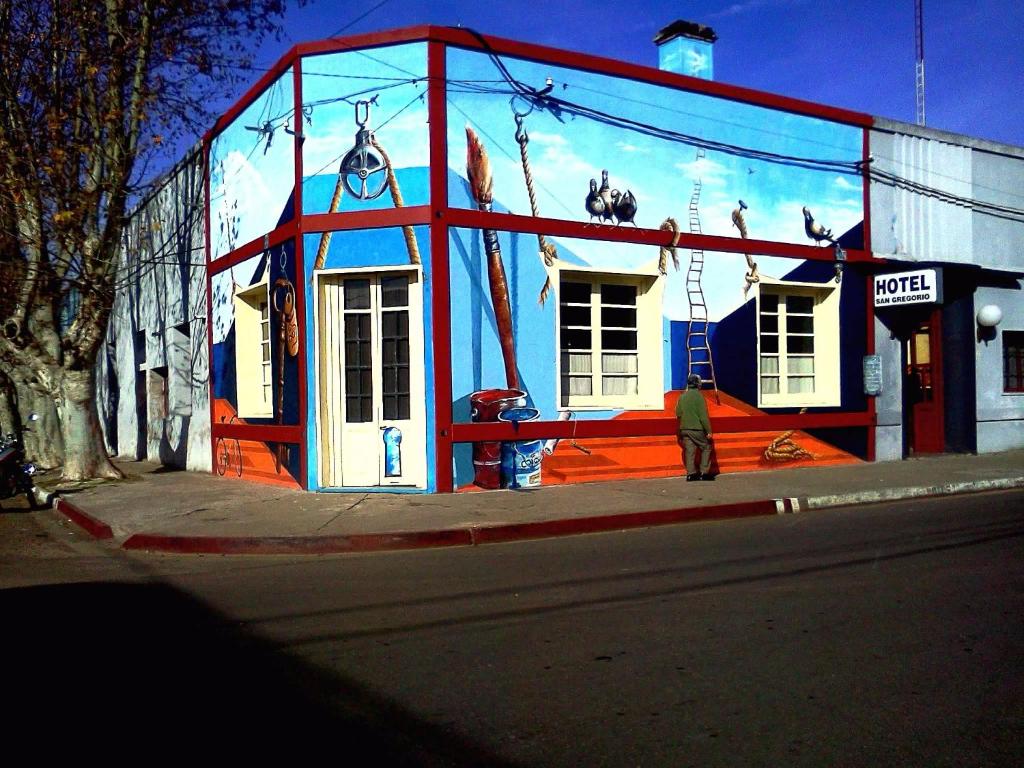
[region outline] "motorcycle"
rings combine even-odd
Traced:
[[[5,437],[0,437],[0,499],[10,498],[24,493],[31,509],[37,509],[36,490],[34,479],[37,469],[33,463],[25,460],[23,433],[31,430],[24,424],[19,431],[10,433]],[[29,422],[38,420],[38,415],[33,413],[28,416]]]

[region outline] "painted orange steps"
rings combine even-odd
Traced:
[[[673,465],[639,468],[628,466],[599,467],[590,472],[583,471],[569,473],[555,470],[541,469],[544,484],[592,482],[621,479],[633,477],[646,478],[675,477],[684,473],[681,460]],[[737,467],[718,464],[717,471],[721,473],[736,473],[754,471],[783,469],[807,466],[838,466],[850,463],[848,459],[821,460],[802,459],[786,462],[769,462],[745,463]]]
[[[591,449],[614,449],[677,446],[676,436],[662,435],[662,436],[587,438],[577,439],[577,443]],[[715,433],[714,440],[716,446],[736,445],[745,446],[760,445],[764,448],[781,433],[777,431],[765,431],[763,432],[743,432]],[[792,439],[797,440],[801,439],[812,442],[820,442],[810,436],[796,431]],[[558,447],[556,455],[571,446],[568,440],[563,440]]]
[[[678,474],[682,459],[678,448],[671,453],[654,456],[643,456],[634,454],[620,455],[621,461],[607,454],[596,453],[589,456],[582,454],[578,457],[547,457],[543,464],[545,477],[561,478],[567,480],[587,477],[598,478],[603,476],[635,473],[639,475],[654,473]],[[812,464],[816,466],[828,466],[860,463],[859,459],[837,450],[825,451],[813,450],[814,446],[807,446],[814,457],[786,462],[771,462],[763,459],[762,448],[755,452],[728,455],[723,453],[715,453],[715,464],[719,471],[737,472],[789,466],[796,464]]]
[[[678,475],[681,462],[680,450],[674,438],[665,436],[653,438],[595,439],[582,440],[577,443],[591,451],[590,455],[575,450],[571,444],[561,443],[554,455],[544,458],[544,477],[555,481],[578,482],[611,478],[623,475],[656,477]],[[769,462],[763,459],[763,451],[778,434],[774,432],[753,432],[749,433],[727,433],[715,438],[715,462],[718,470],[733,472],[757,470],[797,464],[833,465],[858,463],[859,459],[803,433],[797,432],[791,438],[812,455],[813,459],[802,459],[791,462]]]

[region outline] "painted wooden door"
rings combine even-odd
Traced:
[[[945,450],[943,390],[941,350],[941,315],[935,310],[929,317],[915,325],[907,342],[905,378],[911,430],[909,444],[912,454],[940,453]]]
[[[319,307],[320,401],[319,420],[320,483],[324,487],[425,486],[426,464],[422,307],[419,273],[410,271],[376,273],[354,273],[320,276]]]

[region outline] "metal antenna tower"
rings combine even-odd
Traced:
[[[915,0],[915,35],[916,53],[915,76],[916,100],[916,123],[921,126],[925,126],[925,85],[923,31],[923,0]]]

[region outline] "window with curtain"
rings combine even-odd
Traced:
[[[562,278],[560,285],[560,365],[562,406],[589,405],[628,406],[639,397],[641,377],[638,304],[641,294],[638,284],[624,280],[577,274]]]
[[[758,358],[759,404],[765,406],[816,405],[839,400],[838,379],[832,369],[838,361],[838,295],[825,306],[825,300],[831,297],[831,290],[817,291],[811,288],[790,288],[785,285],[772,285],[761,289],[758,306]],[[824,370],[826,359],[829,363],[827,374]]]

